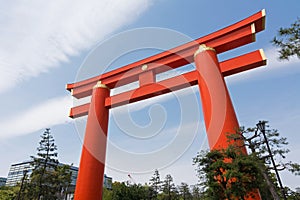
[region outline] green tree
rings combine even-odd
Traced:
[[[71,175],[70,166],[64,165],[59,164],[57,157],[57,147],[54,139],[48,127],[41,136],[41,140],[37,149],[37,156],[30,156],[33,160],[32,165],[34,168],[30,176],[29,180],[25,183],[23,195],[25,199],[45,199],[49,200],[56,199],[60,199],[67,195],[67,190],[71,182]]]
[[[179,187],[180,197],[181,200],[192,200],[192,195],[190,191],[189,186],[187,183],[183,183],[183,181]]]
[[[122,183],[118,182],[114,182],[112,185],[112,200],[143,200],[147,199],[147,191],[146,187],[141,185],[142,184],[136,184],[126,185],[123,181]]]
[[[271,159],[277,161],[276,165],[277,171],[288,170],[296,175],[300,175],[300,165],[291,161],[285,161],[286,155],[290,150],[285,147],[288,145],[287,138],[280,136],[278,130],[274,129],[268,130],[268,121],[261,121],[260,123],[264,125],[263,131],[259,131],[257,127],[249,128],[245,129],[244,127],[241,127],[239,132],[242,134],[234,134],[228,137],[238,140],[243,140],[244,144],[249,150],[251,155],[257,158],[259,164],[260,174],[263,176],[264,180],[259,186],[263,199],[267,199],[272,198],[276,200],[280,199],[280,195],[282,195],[278,186],[278,181],[274,173],[274,167],[272,164]],[[268,141],[268,144],[271,150],[272,158],[268,150],[265,139],[264,133]]]
[[[173,181],[173,177],[169,174],[167,174],[164,181],[163,182],[162,190],[163,192],[163,199],[167,200],[176,199],[177,197],[178,190],[177,192],[175,185]]]
[[[68,190],[70,186],[72,179],[72,173],[69,165],[57,165],[52,175],[53,175],[53,188],[55,188],[57,192],[56,193],[56,198],[59,199],[63,199],[67,196],[69,192]]]
[[[278,36],[276,38],[276,35],[272,41],[273,45],[274,45],[280,48],[278,52],[279,52],[279,59],[282,60],[289,60],[289,58],[295,55],[300,59],[300,19],[298,18],[290,27],[286,28],[280,28],[278,32]]]
[[[281,191],[278,186],[278,181],[274,173],[274,166],[271,164],[274,160],[278,162],[275,165],[278,170],[288,170],[297,175],[299,175],[299,164],[290,161],[286,162],[284,159],[289,151],[285,146],[288,144],[286,138],[280,136],[277,130],[267,130],[256,127],[246,129],[242,127],[238,134],[229,134],[228,141],[241,140],[244,142],[238,142],[235,144],[243,144],[243,146],[230,146],[226,149],[216,150],[209,152],[200,152],[194,160],[194,164],[197,165],[197,169],[198,175],[204,187],[204,199],[230,199],[234,198],[243,199],[248,192],[255,188],[259,188],[263,199],[280,199],[282,194],[288,194],[288,192]],[[250,151],[248,156],[240,152],[241,147],[246,147]],[[269,149],[271,149],[271,154],[269,153]],[[291,194],[289,197],[292,198]],[[267,138],[267,143],[265,138]]]
[[[112,195],[113,191],[108,189],[104,187],[103,190],[103,200],[112,200]]]
[[[208,152],[202,152],[198,153],[194,159],[194,163],[197,167],[196,170],[200,179],[201,183],[205,190],[205,196],[211,199],[244,199],[249,194],[248,192],[256,189],[258,184],[262,181],[261,176],[258,176],[259,172],[259,166],[257,166],[256,157],[247,156],[241,152],[239,148],[236,148],[230,145],[227,149],[215,150]]]
[[[191,199],[196,200],[200,200],[201,196],[202,196],[200,188],[198,185],[194,185],[192,188],[192,196],[193,198]]]
[[[112,195],[112,199],[115,200],[119,200],[124,199],[124,200],[128,199],[127,194],[128,196],[128,191],[127,187],[124,182],[120,183],[121,182],[114,182],[112,185],[112,191],[113,191]]]
[[[11,200],[16,198],[20,189],[19,186],[13,186],[15,187],[7,186],[1,186],[0,189],[0,200]]]
[[[149,184],[150,186],[149,191],[149,195],[150,199],[156,199],[158,194],[161,189],[162,180],[161,182],[159,171],[156,169],[153,175],[150,179]]]
[[[57,146],[55,145],[55,141],[50,131],[50,128],[46,128],[45,132],[41,135],[41,139],[39,143],[39,147],[37,149],[37,156],[32,156],[34,169],[29,180],[33,187],[30,189],[33,189],[35,194],[37,194],[37,199],[40,199],[42,195],[44,198],[51,199],[55,199],[56,188],[53,186],[54,182],[53,177],[54,179],[54,171],[57,167],[58,162],[57,157]]]
[[[300,198],[300,193],[298,192],[296,192],[287,187],[284,189],[286,189],[286,193],[288,196],[288,198],[286,199],[291,200],[299,200]]]

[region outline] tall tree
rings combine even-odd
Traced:
[[[163,182],[162,190],[164,194],[164,199],[168,200],[175,199],[176,193],[177,193],[175,185],[173,181],[173,177],[169,174],[167,174]]]
[[[279,47],[279,59],[282,60],[289,60],[289,58],[295,55],[296,56],[300,59],[300,18],[298,18],[290,27],[286,28],[280,28],[278,32],[278,36],[276,38],[276,35],[272,41],[272,42],[275,46]]]
[[[150,187],[151,187],[149,191],[150,191],[150,194],[149,195],[151,199],[156,199],[158,194],[161,189],[162,180],[161,182],[159,171],[156,169],[153,175],[150,179],[149,183]]]
[[[31,183],[32,183],[36,184],[37,198],[38,199],[40,199],[42,195],[44,199],[46,197],[50,199],[55,198],[55,194],[56,192],[54,187],[53,186],[53,169],[55,170],[57,166],[58,162],[57,157],[57,146],[55,145],[55,141],[50,131],[50,128],[47,128],[41,136],[41,141],[40,139],[39,145],[37,149],[37,156],[32,156],[34,169],[31,175]]]
[[[182,182],[180,186],[179,187],[180,196],[182,200],[192,200],[192,195],[190,191],[189,186],[187,183]]]
[[[30,156],[33,160],[32,165],[34,168],[30,176],[30,179],[26,185],[24,189],[24,195],[26,199],[38,199],[36,200],[45,199],[49,200],[62,198],[66,195],[68,186],[70,185],[71,179],[71,175],[70,166],[66,165],[59,164],[57,157],[57,147],[54,139],[48,127],[41,136],[41,140],[37,149],[37,156]]]

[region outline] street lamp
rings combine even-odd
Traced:
[[[267,148],[269,155],[271,159],[272,164],[274,168],[277,178],[278,181],[281,189],[281,192],[283,196],[284,200],[287,200],[283,186],[277,169],[275,161],[273,157],[273,155],[271,149],[269,145],[268,139],[267,139],[266,135],[265,131],[266,133],[265,127],[266,122],[264,121],[258,121],[260,122],[256,124],[257,127],[263,135]]]

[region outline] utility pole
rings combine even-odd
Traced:
[[[23,188],[24,182],[28,171],[29,170],[25,169],[23,171],[23,176],[21,182],[20,189],[18,193],[17,200],[20,200],[21,195]]]
[[[259,121],[258,125],[257,123],[256,125],[259,130],[260,130],[263,135],[267,148],[269,155],[271,159],[272,164],[274,168],[277,178],[278,182],[280,186],[281,192],[284,199],[285,200],[287,200],[283,186],[280,176],[277,169],[276,164],[274,159],[273,154],[269,145],[269,144],[268,140],[266,136],[265,123],[267,122],[263,121]]]

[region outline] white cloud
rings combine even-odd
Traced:
[[[14,117],[1,121],[0,122],[1,131],[0,132],[0,139],[23,135],[49,127],[69,122],[72,120],[68,117],[68,113],[70,108],[72,104],[72,101],[70,97],[62,96],[64,97],[59,97],[52,99],[35,106],[21,113],[19,113]]]
[[[3,92],[17,84],[19,82],[38,75],[49,70],[63,62],[67,62],[71,56],[73,56],[90,47],[103,38],[117,29],[133,20],[149,6],[148,0],[139,0],[125,1],[117,0],[113,1],[105,0],[100,1],[94,0],[81,1],[77,0],[71,0],[61,1],[57,0],[47,1],[36,1],[20,1],[6,2],[6,5],[2,5],[0,9],[1,14],[0,21],[0,92]]]
[[[107,162],[106,173],[109,174],[113,174],[115,181],[125,181],[128,179],[127,174],[130,173],[131,175],[137,182],[142,183],[148,182],[153,173],[153,169],[158,169],[163,180],[166,174],[173,174],[176,185],[182,182],[187,182],[194,185],[197,181],[197,178],[194,170],[195,168],[192,164],[192,159],[198,151],[209,149],[203,121],[191,121],[184,124],[182,128],[182,136],[179,132],[178,136],[174,133],[178,132],[178,127],[168,127],[157,139],[151,138],[150,141],[155,147],[159,144],[166,144],[175,139],[180,141],[180,144],[176,145],[175,149],[182,148],[180,152],[178,158],[172,157],[173,156],[178,156],[175,152],[174,147],[170,144],[166,146],[172,153],[165,154],[161,152],[153,159],[145,159],[141,162],[134,161],[138,155],[133,155],[129,160],[127,157],[121,156],[113,150],[112,152],[111,140],[108,146]],[[126,150],[131,152],[132,154],[140,150],[145,151],[149,150],[149,145],[144,145],[145,141],[137,141],[142,144],[138,144],[130,140],[122,140],[121,144],[125,144]],[[186,149],[182,147],[183,140],[187,139],[190,143]],[[137,167],[144,170],[133,170],[137,168],[136,163],[142,163]],[[119,163],[118,167],[108,164],[113,164],[114,162]],[[173,162],[161,164],[167,159]],[[185,174],[181,172],[185,170]],[[131,160],[131,163],[126,161]],[[149,156],[146,154],[142,156]]]

